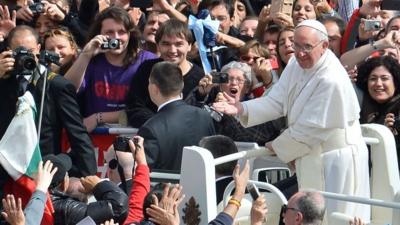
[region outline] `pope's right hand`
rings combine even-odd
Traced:
[[[213,103],[213,107],[216,111],[229,115],[233,115],[233,116],[242,114],[243,112],[243,107],[240,101],[236,101],[236,99],[228,95],[227,93],[223,92],[223,97],[228,101],[224,101],[218,102]]]

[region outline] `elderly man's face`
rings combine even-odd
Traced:
[[[304,69],[308,69],[313,67],[318,61],[325,51],[328,46],[329,45],[327,41],[320,41],[316,32],[319,32],[314,29],[306,26],[302,26],[295,30],[294,39],[294,44],[295,56],[300,66]]]

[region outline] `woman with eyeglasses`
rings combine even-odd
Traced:
[[[235,141],[252,142],[256,142],[261,145],[263,145],[267,142],[272,140],[279,135],[281,129],[285,124],[284,120],[279,119],[275,121],[248,128],[244,128],[234,117],[227,115],[223,115],[213,111],[213,109],[207,106],[215,102],[226,101],[226,96],[232,97],[240,101],[247,100],[252,97],[250,91],[252,75],[251,67],[245,63],[233,61],[223,66],[219,75],[207,75],[200,80],[199,84],[185,100],[189,104],[204,108],[209,111],[215,122],[214,124],[217,134],[225,135],[231,138]],[[225,79],[216,78],[221,76],[226,77]],[[217,80],[221,81],[225,80],[225,82],[218,83]]]
[[[59,63],[62,65],[59,67],[56,65],[52,64],[52,71],[62,75],[66,73],[73,63],[77,57],[79,49],[72,35],[67,28],[59,27],[58,28],[54,28],[48,31],[44,34],[43,39],[44,49],[47,50],[52,51],[58,54],[60,58]]]

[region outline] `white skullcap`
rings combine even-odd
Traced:
[[[296,28],[298,28],[302,26],[306,26],[314,29],[319,31],[327,36],[329,36],[328,35],[327,31],[325,27],[322,23],[317,20],[313,20],[311,19],[309,20],[305,20],[298,24]]]

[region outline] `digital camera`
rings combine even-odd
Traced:
[[[365,24],[364,30],[367,31],[376,31],[381,29],[382,27],[381,21],[379,20],[365,20],[364,26]]]
[[[35,2],[37,3],[34,3],[30,5],[29,6],[30,11],[34,14],[36,14],[34,15],[40,14],[44,12],[44,4],[40,2]]]
[[[32,75],[37,65],[36,63],[35,56],[32,52],[24,47],[20,46],[19,46],[12,52],[12,56],[15,60],[14,68],[12,72],[10,73],[13,75]]]
[[[60,58],[59,54],[56,53],[51,51],[45,50],[44,50],[40,52],[39,61],[41,63],[44,65],[47,65],[52,63],[57,65],[60,66],[61,66],[60,61],[59,63]]]
[[[126,136],[117,136],[113,143],[114,150],[117,151],[127,152],[131,152],[129,145],[129,140],[132,140],[137,150],[139,148],[138,141],[138,139],[134,137],[135,138],[131,138]]]
[[[211,73],[212,79],[212,83],[218,84],[227,83],[229,82],[229,75],[227,73],[219,72],[212,71]]]
[[[109,39],[108,41],[101,44],[101,48],[104,49],[118,49],[120,46],[120,40],[118,39]]]

